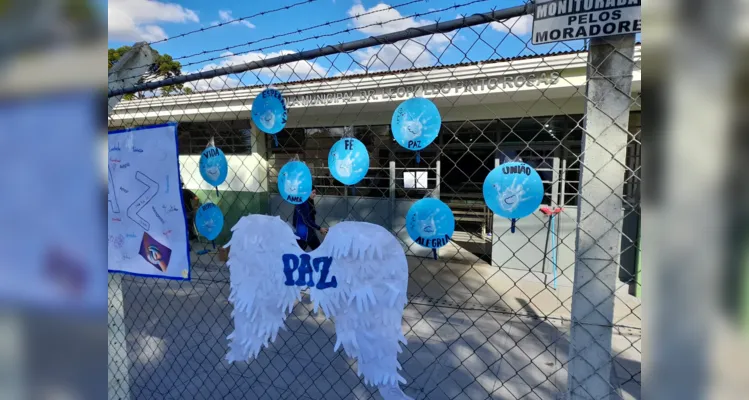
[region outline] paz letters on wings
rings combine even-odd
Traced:
[[[334,350],[341,348],[358,362],[358,374],[363,377],[366,384],[379,386],[381,395],[385,387],[389,393],[398,392],[397,398],[406,399],[397,385],[406,381],[398,372],[401,368],[397,358],[406,339],[402,331],[402,315],[407,299],[408,265],[403,249],[397,239],[388,231],[380,226],[363,222],[342,222],[332,227],[320,247],[308,254],[299,248],[292,228],[278,217],[259,215],[250,215],[241,218],[232,229],[228,265],[230,269],[231,291],[229,299],[233,304],[234,330],[229,336],[229,350],[226,357],[229,362],[244,361],[256,357],[264,346],[269,346],[275,340],[287,316],[301,298],[300,288],[308,288],[316,312],[321,308],[327,317],[335,317],[336,340]]]

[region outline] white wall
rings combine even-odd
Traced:
[[[228,171],[226,181],[217,188],[222,191],[268,192],[267,177],[268,162],[260,155],[256,153],[248,155],[227,155]],[[215,190],[213,186],[204,181],[201,176],[199,170],[199,165],[200,155],[179,155],[180,168],[180,172],[186,188],[193,190],[201,189],[208,190]]]

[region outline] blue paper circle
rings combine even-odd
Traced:
[[[280,91],[273,89],[266,89],[255,98],[252,105],[252,120],[259,129],[269,134],[276,134],[282,130],[285,126],[287,121],[287,110],[286,103]]]
[[[454,215],[448,206],[440,200],[432,198],[425,198],[413,204],[409,210],[406,217],[406,226],[409,236],[417,243],[425,247],[436,249],[441,247],[447,244],[454,233],[455,223]]]
[[[437,138],[441,125],[441,117],[437,108],[434,103],[425,98],[417,97],[408,100],[400,104],[396,109],[393,115],[391,123],[391,130],[396,141],[404,148],[414,151],[418,151],[424,149]]]
[[[505,218],[518,219],[536,212],[543,199],[544,193],[543,183],[538,173],[528,164],[521,162],[508,162],[500,165],[489,173],[483,184],[483,193],[486,204],[495,214]]]
[[[343,138],[334,144],[330,150],[328,160],[328,166],[332,176],[344,185],[353,185],[360,182],[368,172],[370,162],[368,152],[365,145],[357,139],[353,138]]]
[[[211,202],[207,202],[198,208],[195,218],[195,222],[198,232],[209,240],[214,240],[219,235],[223,228],[224,222],[224,217],[219,207],[215,204]]]
[[[202,152],[199,163],[199,170],[201,175],[204,180],[213,186],[218,186],[224,182],[227,176],[228,168],[226,157],[221,149],[214,147],[208,147]]]
[[[312,188],[312,177],[309,168],[302,161],[292,161],[283,166],[279,172],[278,181],[278,189],[283,199],[292,204],[302,204],[309,198]]]

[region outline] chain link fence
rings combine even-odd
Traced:
[[[457,29],[434,34],[421,23],[427,13],[405,16],[391,8],[375,12],[381,4],[350,19],[355,29],[368,34],[411,32],[411,38],[348,51],[342,44],[335,53],[264,67],[259,61],[301,53],[275,51],[221,54],[198,80],[152,82],[148,90],[130,92],[109,111],[110,130],[176,121],[182,181],[203,203],[209,198],[222,209],[227,222],[215,245],[227,243],[232,225],[242,216],[253,213],[276,215],[291,222],[293,206],[283,201],[277,190],[277,173],[288,160],[298,158],[310,167],[319,194],[316,200],[318,224],[330,227],[343,220],[365,221],[384,226],[400,239],[409,261],[408,303],[402,319],[408,342],[400,355],[405,393],[417,399],[535,399],[588,398],[641,398],[641,303],[639,296],[640,154],[640,44],[625,52],[618,43],[597,40],[603,59],[588,53],[592,43],[581,40],[533,47],[529,33],[530,9],[524,6],[474,24],[465,16],[455,21]],[[362,384],[352,360],[335,351],[333,322],[313,312],[307,295],[286,319],[286,331],[254,360],[230,365],[223,360],[232,326],[228,271],[223,253],[204,238],[191,240],[191,281],[171,281],[119,275],[110,278],[110,398],[173,399],[354,399],[380,398],[375,389]],[[540,211],[518,221],[516,233],[510,232],[510,221],[494,216],[483,201],[482,184],[488,173],[503,162],[520,159],[536,168],[544,182],[544,206],[563,209],[553,220]],[[418,155],[398,147],[390,131],[391,114],[400,102],[417,95],[432,99],[444,119],[438,139]],[[436,258],[406,235],[405,217],[411,204],[429,195],[449,204],[456,218],[455,236]],[[343,136],[356,137],[366,145],[372,165],[365,179],[355,186],[344,186],[332,178],[327,166],[329,148]],[[253,98],[269,85],[282,91],[289,107],[288,124],[275,141],[252,125],[250,111]],[[227,154],[230,175],[217,192],[199,177],[198,156],[211,140]],[[613,61],[625,73],[613,76],[599,68]],[[606,81],[612,93],[591,85],[597,78]],[[601,103],[618,97],[619,112]],[[227,74],[205,75],[219,67]],[[120,351],[112,355],[113,341]]]

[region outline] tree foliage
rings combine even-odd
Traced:
[[[122,46],[116,49],[110,48],[108,50],[108,69],[111,69],[120,59],[120,58],[132,48],[131,46]]]
[[[160,54],[154,50],[155,61],[150,71],[139,80],[139,83],[157,81],[172,77],[181,75],[181,65],[179,61],[175,61],[170,54]],[[174,94],[192,94],[193,90],[189,87],[186,87],[182,84],[170,85],[161,87],[155,95],[168,96]],[[133,48],[130,46],[122,46],[116,49],[112,48],[108,48],[108,68],[110,68],[118,62],[122,56]],[[123,96],[123,100],[131,100],[135,98],[144,98],[148,96],[143,92],[139,92],[134,94],[128,94]]]

